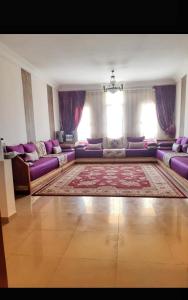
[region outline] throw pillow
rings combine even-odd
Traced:
[[[96,144],[89,144],[86,146],[86,150],[101,150],[102,148],[102,144],[100,143]]]
[[[176,144],[181,144],[182,138],[183,137],[179,137],[176,141]]]
[[[109,138],[105,138],[104,140],[104,144],[103,148],[110,149],[121,149],[125,147],[124,145],[125,145],[123,137],[117,139]]]
[[[128,145],[128,149],[144,149],[145,147],[145,142],[129,142]]]
[[[172,150],[172,146],[167,146],[169,147],[164,146],[166,147],[162,146],[157,146],[157,149],[164,150]]]
[[[27,162],[33,162],[40,159],[39,158],[37,151],[36,150],[33,152],[29,153],[25,153],[25,158],[23,159]]]
[[[130,142],[143,142],[145,138],[145,136],[140,136],[142,137],[127,137],[127,141]]]
[[[148,145],[147,143],[147,148],[150,149],[156,149],[157,147],[157,143],[149,143]]]
[[[24,152],[24,148],[22,144],[18,145],[12,146],[6,146],[6,151],[8,152],[12,152],[16,151],[16,152],[24,154],[25,150]]]
[[[54,139],[52,140],[51,140],[53,147],[55,147],[59,146],[59,140],[55,139]]]
[[[53,153],[56,154],[63,152],[62,151],[62,150],[60,146],[55,146],[57,147],[53,147]]]
[[[176,152],[180,152],[181,148],[181,145],[179,144],[174,143],[172,147],[172,151]]]
[[[26,153],[30,153],[36,151],[36,145],[35,144],[31,142],[32,143],[23,144],[24,150]]]
[[[171,146],[175,143],[172,141],[161,141],[163,142],[158,142],[158,146],[167,147],[173,147]]]
[[[183,137],[181,141],[181,145],[188,144],[188,138],[187,137]]]
[[[39,157],[43,157],[43,156],[47,155],[46,148],[44,142],[40,141],[36,142],[35,145],[37,150],[37,154],[38,152]]]
[[[182,144],[182,151],[185,153],[187,153],[188,148],[188,144],[184,144],[183,146]]]
[[[87,142],[90,144],[97,144],[101,143],[102,145],[103,139],[104,138],[87,138]]]
[[[53,145],[51,140],[47,141],[44,142],[46,149],[47,154],[52,154],[53,149]]]

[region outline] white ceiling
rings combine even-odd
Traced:
[[[109,81],[111,68],[115,68],[116,81],[135,82],[150,80],[162,80],[175,79],[179,72],[188,62],[188,34],[0,34],[0,41],[17,54],[26,59],[28,62],[41,71],[49,78],[55,82],[58,86],[65,85],[101,84]]]

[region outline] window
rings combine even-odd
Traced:
[[[91,116],[90,107],[88,105],[84,105],[84,106],[81,119],[77,129],[77,134],[79,142],[80,141],[84,141],[88,138],[91,137]]]
[[[124,101],[123,92],[119,91],[113,94],[109,92],[106,93],[106,97],[105,101],[106,109],[105,108],[106,114],[106,133],[107,137],[112,138],[118,138],[123,136],[123,124],[124,118],[123,109]]]
[[[156,138],[157,134],[157,118],[155,104],[153,103],[143,103],[141,109],[141,121],[140,123],[141,135],[143,135],[147,138]]]

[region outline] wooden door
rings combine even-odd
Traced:
[[[8,286],[7,276],[6,265],[4,249],[3,236],[2,231],[1,214],[0,215],[0,288],[7,288]]]

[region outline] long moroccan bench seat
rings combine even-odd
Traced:
[[[124,147],[124,157],[155,157],[156,155],[156,149],[125,149]],[[103,158],[103,150],[88,150],[84,147],[82,148],[76,148],[75,152],[76,158]]]
[[[103,156],[103,150],[88,150],[84,147],[82,148],[76,148],[75,150],[75,154],[76,158],[102,158]]]
[[[152,149],[125,149],[126,155],[126,157],[155,157],[156,155],[156,149],[150,148]]]
[[[186,156],[172,157],[170,160],[170,168],[183,177],[187,179],[188,179],[188,154],[186,158]],[[169,150],[163,150],[157,149],[156,158],[162,161],[165,155],[168,151],[169,154]],[[171,152],[173,153],[172,150]]]
[[[25,151],[35,144],[29,143],[22,145],[23,144],[12,146],[7,146],[7,152],[17,151],[18,155],[12,159],[13,178],[15,191],[32,193],[33,188],[40,184],[47,179],[52,177],[57,174],[74,162],[75,158],[75,150],[73,149],[66,150],[65,152],[63,151],[59,154],[52,154],[51,150],[47,148],[48,152],[47,152],[46,156],[41,157],[37,160],[33,161],[31,165],[24,160]],[[58,157],[60,154],[66,162],[64,164],[60,164]],[[58,156],[56,157],[49,157],[50,155],[53,156],[53,155]],[[55,139],[53,143],[58,143]]]
[[[29,167],[30,173],[30,175],[31,181],[36,179],[42,176],[59,167],[59,163],[57,158],[41,157],[43,158],[41,158],[33,163],[33,166]]]

